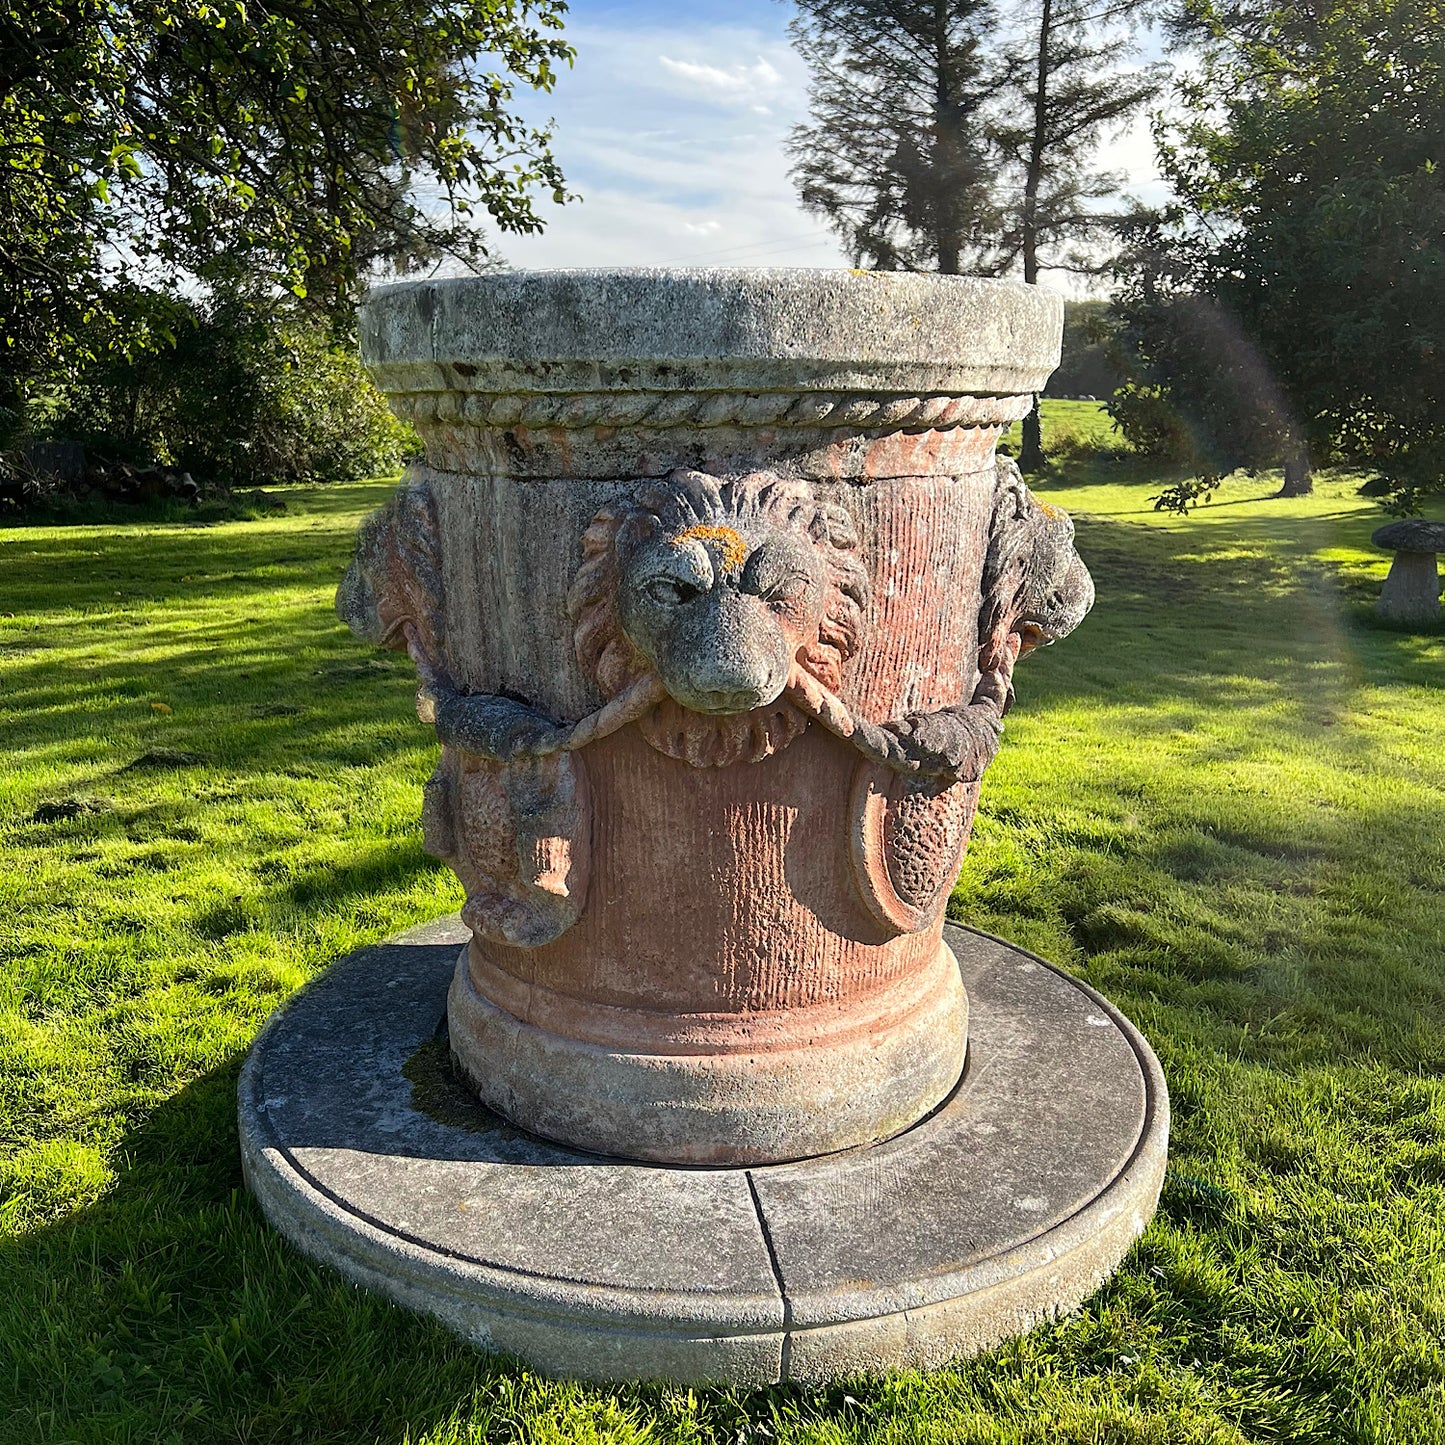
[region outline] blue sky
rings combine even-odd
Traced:
[[[838,266],[846,260],[828,228],[799,209],[783,145],[792,126],[806,118],[806,70],[788,44],[786,29],[793,7],[778,0],[676,0],[572,0],[567,29],[578,58],[550,95],[520,101],[528,117],[556,117],[555,151],[579,200],[561,208],[542,202],[546,231],[538,237],[500,236],[498,248],[508,262],[519,267],[650,265],[755,265]],[[1137,194],[1153,190],[1152,147],[1143,124],[1105,150],[1104,163],[1128,171]]]

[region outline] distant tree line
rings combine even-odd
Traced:
[[[1110,304],[1107,300],[1066,301],[1062,353],[1059,365],[1051,375],[1042,394],[1049,397],[1068,398],[1092,397],[1107,403],[1125,380],[1115,337],[1116,326]]]
[[[73,376],[36,390],[28,401],[26,424],[32,436],[57,436],[83,444],[93,463],[164,463],[216,488],[291,482],[327,482],[376,475],[394,468],[419,445],[409,426],[398,421],[368,379],[352,342],[338,340],[338,324],[293,305],[255,305],[248,298],[222,294],[197,302],[169,297],[171,339],[152,346],[108,349],[87,362]],[[141,292],[134,296],[138,324],[154,324],[161,297]],[[123,322],[126,297],[111,298],[112,316]]]

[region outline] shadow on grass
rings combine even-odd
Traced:
[[[1333,543],[1333,521],[1297,528],[1263,520],[1198,531],[1083,520],[1079,545],[1096,578],[1099,602],[1076,636],[1020,664],[1017,706],[983,790],[981,821],[954,904],[959,914],[1057,958],[1071,957],[1086,977],[1142,1020],[1228,1056],[1291,1069],[1357,1056],[1430,1071],[1445,1069],[1445,985],[1434,944],[1445,899],[1445,767],[1433,721],[1445,678],[1445,635],[1404,633],[1374,626],[1362,589],[1310,553]]]
[[[12,1415],[10,1428],[33,1440],[196,1442],[397,1440],[445,1419],[477,1391],[506,1399],[525,1393],[525,1381],[507,1361],[480,1355],[423,1320],[363,1293],[307,1262],[271,1230],[243,1188],[235,1125],[238,1059],[189,1084],[153,1110],[123,1139],[119,1177],[99,1202],[56,1223],[0,1245],[0,1273],[7,1282],[0,1314],[14,1400],[27,1402],[25,1417]]]
[[[1084,1391],[1116,1388],[1121,1321],[1169,1312],[1176,1389],[1200,1368],[1217,1373],[1224,1413],[1242,1429],[1283,1426],[1260,1437],[1323,1440],[1329,1435],[1288,1427],[1328,1421],[1357,1388],[1347,1361],[1334,1360],[1255,1400],[1249,1370],[1233,1355],[1254,1307],[1225,1277],[1202,1273],[1189,1259],[1202,1233],[1223,1242],[1268,1228],[1251,1189],[1210,1180],[1207,1162],[1170,1170],[1159,1221],[1126,1267],[1073,1321],[936,1375],[844,1380],[827,1389],[784,1387],[754,1392],[560,1384],[541,1380],[514,1359],[480,1353],[433,1323],[353,1287],[329,1270],[312,1264],[271,1229],[243,1187],[235,1121],[239,1055],[188,1084],[142,1116],[119,1143],[117,1177],[98,1202],[0,1245],[0,1338],[15,1399],[10,1438],[94,1445],[147,1442],[357,1445],[423,1437],[461,1418],[465,1440],[528,1440],[543,1421],[556,1427],[545,1439],[674,1439],[658,1425],[684,1408],[689,1429],[675,1438],[703,1442],[818,1438],[807,1427],[831,1426],[839,1440],[874,1440],[866,1427],[894,1415],[902,1440],[926,1429],[968,1389],[987,1401],[999,1384],[1024,1408],[1041,1367],[1051,1379],[1062,1371]],[[1319,1170],[1310,1140],[1279,1129],[1257,1143],[1258,1166],[1284,1182]],[[1176,1094],[1176,1128],[1206,1130],[1222,1104],[1218,1081],[1181,1075]],[[1271,1340],[1284,1359],[1311,1327],[1308,1313],[1270,1323]],[[1271,1244],[1290,1269],[1307,1268],[1306,1246],[1289,1237]],[[1292,1070],[1262,1070],[1261,1088],[1274,1099],[1292,1089]],[[1357,1084],[1349,1103],[1357,1111],[1381,1105]],[[1083,1431],[1058,1438],[1110,1439]]]
[[[181,749],[223,769],[246,773],[268,759],[275,765],[299,764],[316,768],[363,763],[375,757],[375,727],[384,720],[400,726],[411,713],[415,682],[410,663],[391,654],[378,654],[353,638],[315,595],[278,602],[252,616],[199,623],[182,615],[133,633],[117,628],[101,657],[91,651],[80,666],[68,655],[64,624],[48,629],[50,645],[7,658],[8,701],[15,714],[7,730],[10,746],[58,754],[108,731],[109,757],[96,756],[97,771],[122,768],[158,744]],[[77,634],[94,630],[94,619],[76,627]],[[425,731],[415,724],[418,746],[427,742]]]
[[[461,1417],[469,1440],[515,1440],[558,1411],[639,1423],[677,1392],[662,1385],[599,1387],[542,1380],[512,1357],[482,1352],[429,1320],[356,1288],[330,1270],[312,1264],[270,1227],[244,1187],[235,1124],[240,1056],[187,1085],[149,1112],[122,1140],[118,1177],[99,1201],[52,1224],[0,1243],[0,1342],[7,1354],[6,1383],[25,1407],[10,1414],[11,1439],[101,1445],[122,1441],[211,1445],[305,1441],[309,1445],[352,1445],[415,1438]],[[794,1408],[809,1395],[818,1416],[843,1407],[841,1392],[780,1387],[741,1397],[726,1389],[683,1392],[711,1427],[705,1439],[734,1441],[749,1416],[766,1419],[777,1402]]]
[[[1078,523],[1079,548],[1095,577],[1099,601],[1083,625],[1089,634],[1108,630],[1111,650],[1123,645],[1132,654],[1120,669],[1131,686],[1145,685],[1161,700],[1211,687],[1219,677],[1248,677],[1276,683],[1309,684],[1302,670],[1313,663],[1349,662],[1355,653],[1367,653],[1372,676],[1382,667],[1383,680],[1436,689],[1443,681],[1435,640],[1445,635],[1445,625],[1414,630],[1395,628],[1378,620],[1372,611],[1379,583],[1318,559],[1317,553],[1357,540],[1357,518],[1232,521],[1227,531],[1158,529],[1146,525],[1085,518]],[[1027,661],[1019,676],[1029,677]],[[1282,525],[1289,535],[1281,545]]]
[[[312,587],[330,563],[338,581],[349,555],[359,513],[382,504],[396,483],[384,480],[319,488],[280,489],[279,495],[291,497],[295,511],[284,517],[229,524],[164,522],[106,525],[0,527],[0,557],[4,557],[4,610],[39,614],[110,608],[130,602],[261,594],[287,583],[301,582]]]

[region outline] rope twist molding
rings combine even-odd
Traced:
[[[600,427],[661,429],[723,427],[915,432],[1007,424],[1027,414],[1032,396],[929,395],[883,397],[843,393],[795,392],[694,392],[488,393],[449,391],[393,391],[388,398],[398,414],[413,422],[459,424],[498,429],[518,427],[582,430]]]

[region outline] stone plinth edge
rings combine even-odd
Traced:
[[[743,471],[771,463],[817,478],[962,474],[987,467],[999,429],[1023,417],[1060,358],[1062,298],[1039,287],[982,278],[841,270],[620,269],[520,272],[376,288],[363,303],[360,320],[362,358],[396,412],[421,430],[434,468],[536,478],[659,474],[677,465]]]
[[[1167,1150],[1168,1096],[1156,1058],[1131,1024],[1091,989],[1020,949],[963,929],[946,930],[971,1001],[969,1067],[957,1091],[925,1122],[889,1141],[797,1163],[748,1169],[669,1168],[580,1153],[525,1136],[483,1110],[461,1121],[429,1113],[409,1076],[420,1049],[432,1048],[464,928],[451,918],[340,961],[271,1019],[241,1073],[240,1141],[247,1182],[270,1220],[307,1254],[399,1303],[432,1315],[475,1344],[517,1355],[545,1373],[595,1379],[651,1378],[754,1386],[891,1367],[935,1367],[1077,1307],[1117,1265],[1156,1208]]]
[[[963,1072],[969,1008],[954,956],[942,942],[927,971],[884,993],[896,1018],[882,1018],[860,1009],[858,1024],[840,1038],[807,1037],[788,1047],[765,1048],[756,1039],[751,1052],[649,1053],[584,1043],[523,1022],[483,995],[474,984],[465,949],[458,958],[448,1005],[452,1060],[486,1105],[551,1140],[601,1153],[669,1163],[754,1165],[829,1153],[894,1136],[932,1110],[951,1092]]]

